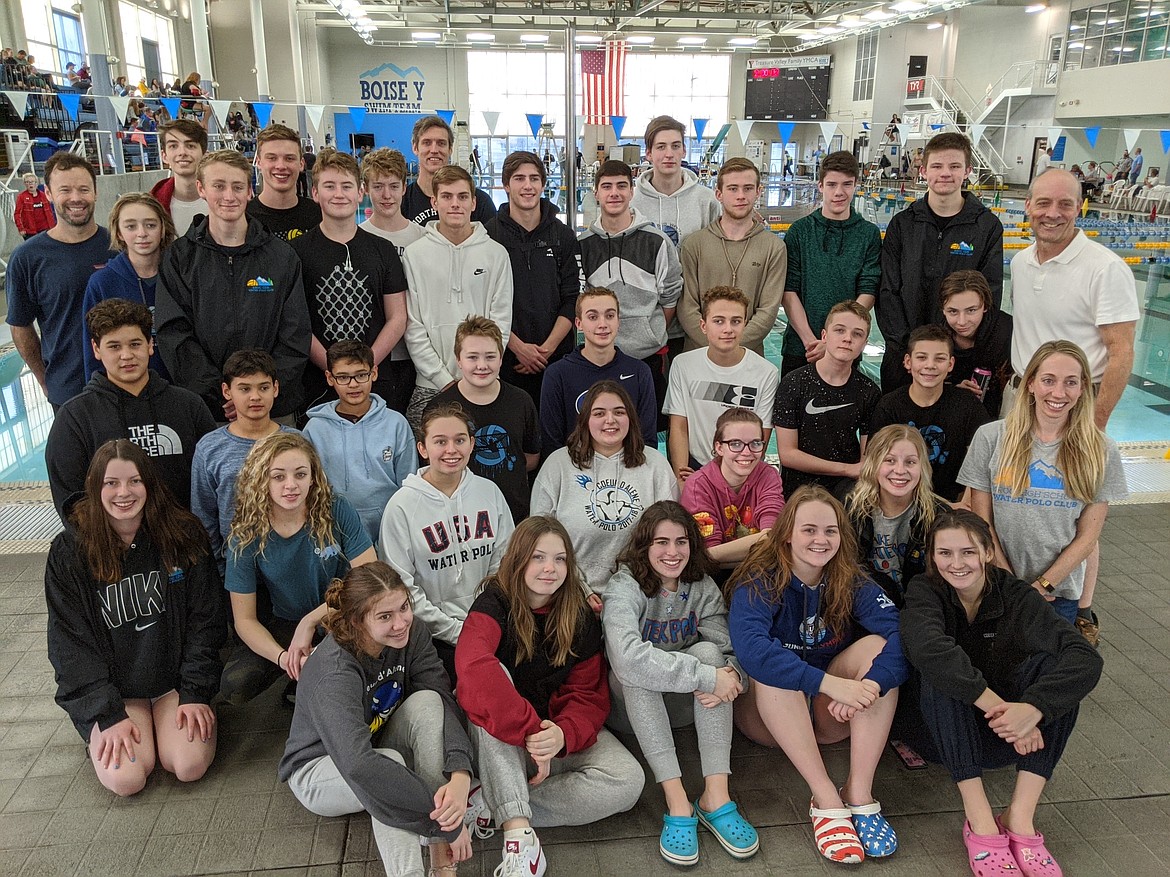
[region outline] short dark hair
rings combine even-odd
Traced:
[[[200,148],[201,152],[206,152],[208,145],[208,135],[206,130],[197,122],[191,119],[174,119],[159,126],[158,130],[159,144],[165,151],[168,134],[178,134],[196,142]]]
[[[473,197],[476,197],[476,188],[473,179],[467,170],[457,165],[447,165],[436,171],[432,178],[432,191],[437,194],[439,186],[456,184],[462,182],[467,184]]]
[[[912,353],[916,344],[924,342],[931,342],[944,343],[947,347],[949,353],[953,356],[954,350],[953,340],[950,333],[940,326],[933,324],[926,324],[913,330],[909,337],[906,350],[908,354]]]
[[[267,143],[277,141],[289,141],[296,144],[299,155],[303,157],[303,149],[299,133],[291,128],[281,123],[273,122],[262,129],[256,136],[256,149],[257,155],[262,146]]]
[[[329,347],[326,353],[327,369],[332,372],[337,362],[348,359],[358,361],[371,370],[375,364],[373,352],[369,346],[360,341],[354,340],[343,340],[335,343]]]
[[[223,366],[223,383],[230,387],[231,383],[235,379],[257,374],[262,374],[270,378],[275,382],[278,378],[276,364],[271,354],[266,351],[254,348],[245,348],[229,355]]]
[[[624,177],[633,185],[633,174],[629,165],[623,161],[612,159],[607,159],[600,166],[595,175],[594,182],[594,190],[598,188],[600,181],[603,177]]]
[[[701,317],[705,320],[710,305],[716,302],[725,301],[741,305],[745,311],[745,319],[750,308],[750,302],[744,293],[737,288],[724,285],[712,287],[704,292],[701,298],[700,311]]]
[[[547,183],[547,170],[545,164],[535,153],[528,151],[516,151],[509,154],[503,161],[501,181],[503,185],[507,185],[512,177],[523,164],[533,164],[538,170],[543,184]]]
[[[79,168],[86,170],[96,189],[96,173],[89,161],[80,155],[66,151],[59,151],[53,153],[47,160],[44,167],[43,176],[46,188],[51,189],[50,179],[53,173],[59,170],[66,171]]]
[[[151,341],[153,320],[150,308],[144,304],[120,298],[110,298],[95,304],[85,315],[86,326],[93,343],[99,345],[102,338],[109,333],[126,326],[135,326],[139,328],[146,339]]]
[[[972,269],[965,269],[953,272],[944,278],[939,289],[939,304],[940,308],[944,306],[949,298],[962,292],[973,291],[978,294],[986,311],[990,313],[995,308],[989,283],[984,275],[980,271]]]
[[[822,161],[818,170],[818,183],[823,182],[828,172],[838,172],[852,178],[856,181],[860,175],[860,169],[858,161],[850,151],[841,150],[829,154]]]
[[[928,164],[931,153],[936,151],[953,150],[963,151],[965,158],[965,167],[973,167],[973,154],[970,140],[963,134],[956,132],[945,132],[936,135],[928,141],[924,149],[922,160],[924,167]]]

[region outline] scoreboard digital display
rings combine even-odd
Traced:
[[[831,57],[827,55],[801,56],[778,59],[761,59],[749,61],[746,84],[744,118],[757,121],[824,120],[828,118],[828,112]]]

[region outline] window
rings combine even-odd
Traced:
[[[878,33],[874,31],[858,37],[853,96],[854,101],[872,100],[873,96],[878,40]]]
[[[80,65],[84,60],[85,47],[83,34],[78,16],[71,12],[72,0],[52,0],[48,3],[43,0],[22,0],[27,53],[34,57],[38,71],[52,73],[63,73],[66,64],[71,61]]]
[[[509,52],[490,51],[468,52],[469,107],[472,113],[472,136],[492,135],[526,139],[531,145],[513,147],[527,150],[536,144],[526,114],[539,113],[553,125],[555,135],[563,139],[565,132],[565,65],[562,55],[540,51]],[[500,116],[494,132],[488,130],[481,116],[481,112],[499,112]]]
[[[63,70],[68,63],[72,62],[79,67],[83,65],[85,49],[80,20],[78,16],[53,10],[52,15],[56,40],[59,69]]]
[[[148,86],[151,79],[160,76],[162,80],[168,82],[185,77],[179,72],[171,18],[164,15],[157,15],[151,10],[122,0],[119,7],[126,57],[123,63],[124,72],[132,86],[145,79]]]
[[[1167,24],[1170,17],[1170,0],[1119,0],[1111,3],[1101,3],[1071,12],[1067,37],[1067,51],[1063,69],[1080,69],[1150,60],[1159,60],[1166,56]]]
[[[728,122],[728,85],[730,74],[730,57],[726,55],[704,54],[656,54],[633,52],[626,55],[625,103],[627,118],[622,139],[642,144],[645,128],[653,117],[663,114],[672,115],[687,126],[688,160],[697,161],[699,157],[699,146],[692,134],[690,121],[695,118],[706,118],[705,141],[715,137],[723,125]]]

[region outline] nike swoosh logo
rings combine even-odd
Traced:
[[[619,380],[626,380],[634,377],[636,375],[632,374],[620,374],[619,376]]]
[[[810,415],[818,415],[850,406],[855,403],[845,403],[836,405],[822,406],[816,406],[814,400],[809,400],[805,409],[806,413]]]
[[[138,624],[135,625],[135,630],[139,632],[143,631],[157,623],[158,619],[156,620],[144,625]]]

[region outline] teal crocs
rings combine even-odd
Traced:
[[[759,850],[759,839],[755,828],[741,816],[734,802],[730,802],[709,813],[702,810],[697,799],[694,803],[694,811],[698,820],[710,831],[729,854],[738,859],[748,859]]]
[[[663,818],[664,824],[660,838],[660,853],[665,860],[675,865],[690,866],[698,863],[699,855],[697,827],[698,821],[696,817],[678,817],[667,814]]]

